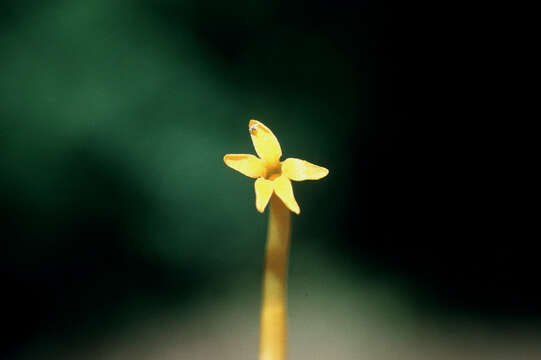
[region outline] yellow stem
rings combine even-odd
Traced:
[[[259,360],[285,360],[287,344],[286,309],[286,286],[290,233],[290,212],[280,199],[276,195],[272,195],[270,203],[269,223],[268,227],[263,284],[263,296],[262,303]]]

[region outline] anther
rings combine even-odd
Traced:
[[[255,135],[256,130],[258,126],[258,124],[254,124],[249,127],[249,132],[253,135]]]

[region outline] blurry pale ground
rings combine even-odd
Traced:
[[[373,114],[382,111],[370,100],[374,62],[370,28],[351,48],[359,47],[357,65],[329,37],[294,27],[295,17],[277,31],[267,29],[282,18],[274,13],[273,3],[217,2],[202,10],[193,3],[104,1],[11,2],[11,13],[4,13],[0,36],[0,162],[3,215],[2,273],[11,275],[4,296],[12,305],[3,309],[17,341],[12,359],[98,360],[255,359],[257,350],[260,288],[266,220],[254,208],[253,181],[225,167],[221,157],[227,153],[253,153],[247,130],[248,119],[254,117],[271,127],[282,143],[285,157],[298,157],[330,168],[329,178],[318,182],[295,184],[295,193],[302,209],[302,216],[294,217],[289,289],[290,359],[541,359],[538,328],[486,325],[475,317],[423,312],[412,289],[404,279],[377,276],[362,263],[342,258],[350,236],[367,241],[361,218],[355,234],[341,231],[352,198],[374,190],[358,186],[350,172],[362,171],[367,159],[354,157],[368,138],[386,148],[388,138],[378,133]],[[215,53],[224,39],[209,47],[222,26],[235,27],[244,47],[235,48],[237,40],[231,38],[224,53],[233,52],[234,63]],[[363,20],[375,18],[368,12]]]
[[[541,347],[538,334],[526,330],[509,328],[491,329],[460,319],[442,325],[424,318],[410,309],[406,300],[397,292],[367,281],[350,281],[339,264],[326,262],[322,257],[310,257],[314,262],[305,262],[301,253],[310,249],[294,246],[290,284],[289,320],[290,324],[290,359],[412,359],[493,359],[541,359]],[[73,344],[62,347],[44,348],[39,345],[30,347],[23,359],[140,360],[160,360],[255,359],[257,353],[259,284],[253,277],[241,278],[223,280],[234,285],[227,289],[222,288],[185,314],[180,308],[178,313],[153,314],[138,323],[128,323],[113,336],[101,338],[79,349]]]

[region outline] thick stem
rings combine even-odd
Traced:
[[[286,287],[290,232],[290,211],[276,195],[272,195],[270,203],[269,223],[268,227],[263,284],[263,296],[262,303],[259,360],[285,360],[287,344],[286,309]]]

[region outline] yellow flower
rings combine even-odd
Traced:
[[[264,211],[273,193],[275,193],[289,209],[297,214],[301,212],[294,196],[291,181],[318,180],[329,174],[327,169],[296,158],[290,158],[280,161],[282,154],[281,148],[277,139],[270,129],[260,122],[252,119],[249,123],[249,130],[254,147],[259,157],[248,154],[228,154],[223,157],[226,165],[249,177],[258,178],[255,182],[256,207],[259,212]]]

